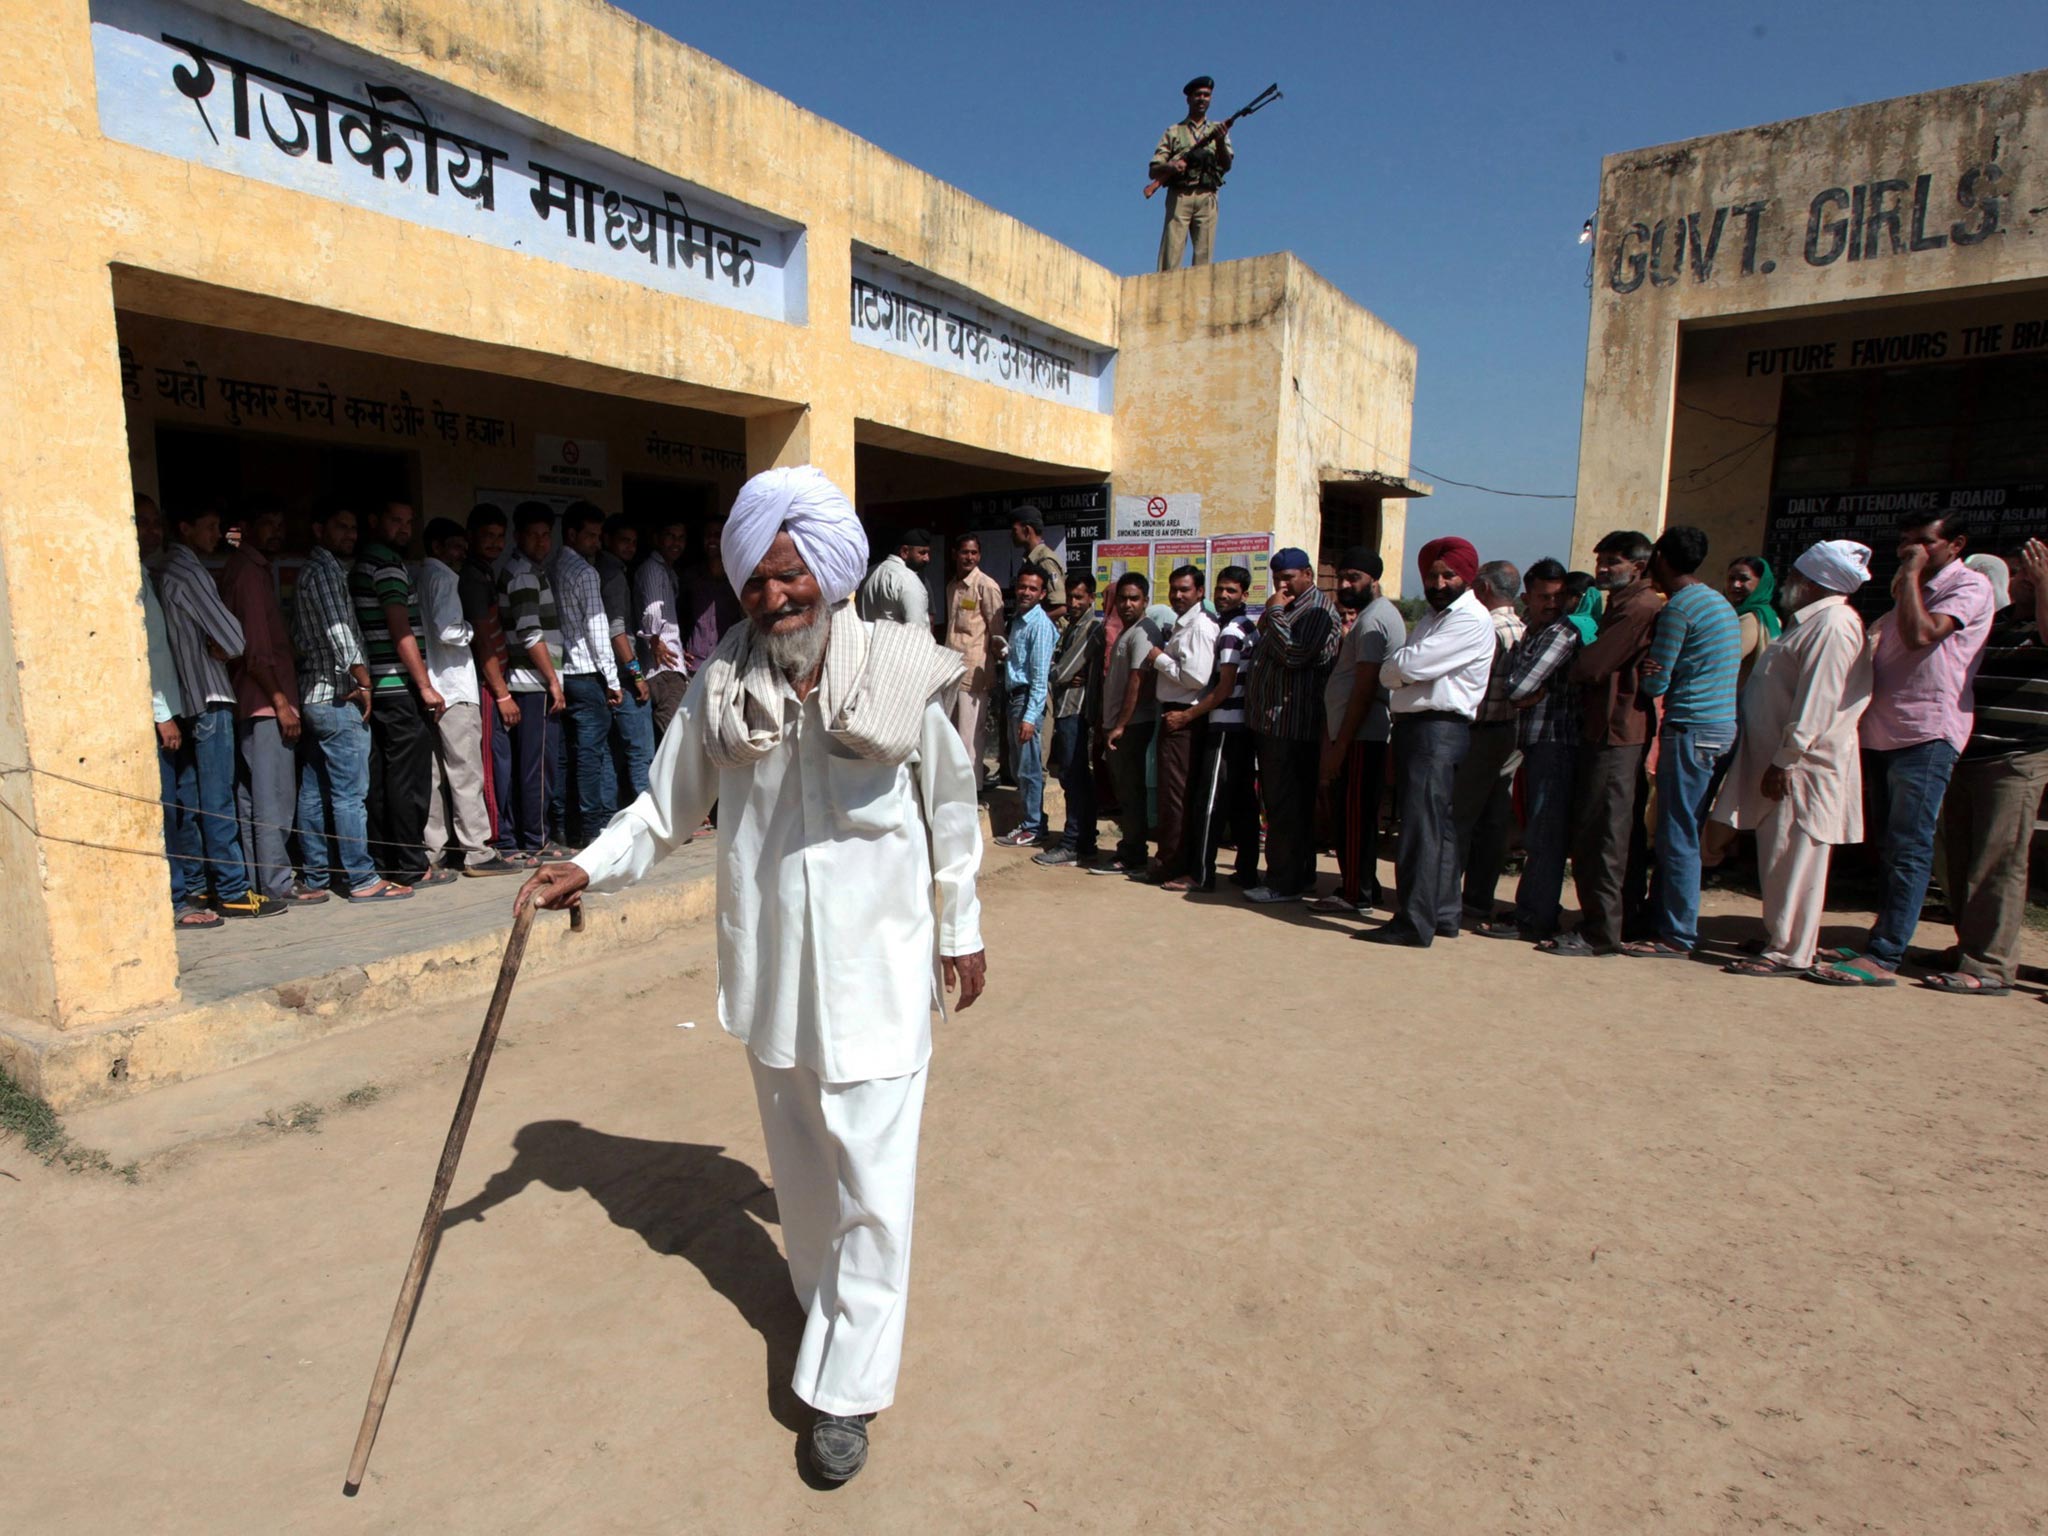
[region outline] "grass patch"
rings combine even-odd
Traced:
[[[2029,930],[2048,932],[2048,905],[2030,900],[2024,910],[2024,924]]]
[[[382,1089],[377,1084],[364,1084],[345,1093],[338,1102],[338,1107],[344,1109],[357,1109],[366,1107],[377,1102],[381,1095]]]
[[[25,1148],[47,1165],[61,1166],[72,1172],[95,1172],[119,1176],[131,1183],[139,1182],[139,1168],[134,1162],[116,1167],[105,1152],[79,1144],[65,1132],[58,1116],[46,1101],[22,1088],[6,1071],[0,1069],[0,1140],[12,1135],[20,1138]]]
[[[285,1111],[270,1109],[256,1122],[264,1128],[280,1133],[316,1130],[324,1117],[325,1110],[309,1101],[302,1101]]]

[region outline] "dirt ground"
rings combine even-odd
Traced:
[[[941,1033],[926,1113],[913,1300],[899,1404],[877,1421],[869,1470],[840,1492],[806,1486],[785,1382],[798,1336],[742,1049],[716,1030],[704,936],[528,986],[516,998],[456,1187],[448,1228],[363,1491],[344,1501],[341,1475],[481,1004],[344,1037],[379,1099],[296,1132],[255,1130],[147,1165],[140,1184],[57,1173],[0,1148],[0,1510],[17,1532],[1721,1532],[2011,1533],[2048,1528],[2043,1102],[2048,1013],[2037,994],[1985,1001],[1734,979],[1687,962],[1559,961],[1471,936],[1422,954],[1349,943],[1351,924],[1033,868],[1000,851],[987,895],[992,993]],[[1708,929],[1739,939],[1745,902],[1713,896]],[[428,1044],[441,1066],[380,1076]]]

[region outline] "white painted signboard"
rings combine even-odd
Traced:
[[[1199,493],[1182,492],[1173,494],[1118,495],[1114,498],[1115,537],[1119,539],[1174,537],[1193,537],[1201,534],[1201,497]]]
[[[1114,353],[1005,309],[899,262],[886,261],[856,246],[852,270],[850,323],[854,340],[892,354],[1035,397],[1103,413],[1113,410]]]
[[[488,101],[257,9],[220,0],[204,8],[174,0],[91,0],[92,34],[101,129],[110,139],[535,256],[551,262],[778,320],[805,320],[805,248],[802,228],[587,143],[561,141],[542,126]]]

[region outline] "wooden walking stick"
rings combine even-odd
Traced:
[[[538,908],[529,904],[516,913],[495,987],[444,1146],[429,1200],[372,1383],[343,1489],[344,1495],[353,1497],[360,1487],[439,1230],[445,1204]],[[583,930],[583,914],[580,906],[571,909],[571,931]]]

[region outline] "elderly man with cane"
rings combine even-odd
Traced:
[[[851,1479],[866,1460],[869,1418],[893,1402],[905,1320],[919,1126],[931,1043],[931,1013],[954,983],[963,1010],[980,997],[986,978],[975,883],[981,852],[974,771],[948,711],[963,663],[920,627],[862,622],[849,604],[866,568],[867,542],[851,503],[820,471],[805,467],[767,471],[744,486],[724,531],[725,566],[749,621],[730,630],[687,690],[651,767],[649,788],[571,862],[542,865],[518,897],[551,909],[633,883],[694,834],[714,801],[720,804],[717,932],[720,1023],[748,1047],[792,1280],[807,1320],[792,1387],[819,1415],[808,1437],[812,1465],[827,1480]]]
[[[1753,977],[1805,976],[1815,964],[1832,846],[1860,841],[1863,831],[1862,776],[1858,748],[1858,724],[1872,697],[1872,669],[1863,622],[1847,600],[1868,580],[1870,549],[1854,541],[1834,540],[1814,544],[1796,560],[1784,590],[1791,621],[1759,657],[1740,701],[1741,729],[1733,761],[1711,812],[1705,862],[1718,863],[1740,829],[1756,831],[1766,936],[1758,958],[1737,960],[1722,967],[1731,974]]]

